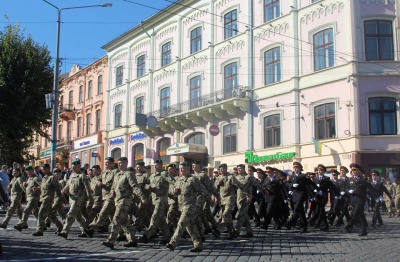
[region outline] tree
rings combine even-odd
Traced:
[[[51,110],[45,109],[45,94],[52,92],[52,87],[53,71],[50,65],[51,61],[51,56],[45,45],[35,42],[30,36],[25,37],[20,29],[19,25],[8,25],[0,33],[0,162],[9,163],[12,161],[23,163],[28,154],[27,150],[33,143],[35,132],[41,136],[50,137],[43,130],[50,126]]]

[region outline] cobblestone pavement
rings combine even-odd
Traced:
[[[383,213],[385,225],[377,227],[368,227],[369,234],[365,237],[358,237],[359,229],[355,228],[354,233],[347,233],[343,227],[338,228],[331,226],[330,232],[324,232],[310,227],[308,234],[300,234],[297,230],[291,231],[283,230],[277,231],[272,229],[267,232],[258,228],[254,228],[254,237],[249,239],[238,239],[234,241],[224,240],[225,233],[217,240],[212,235],[207,236],[203,251],[199,253],[190,253],[191,244],[190,240],[182,240],[179,247],[175,251],[171,252],[163,246],[156,243],[161,239],[153,240],[147,244],[139,243],[138,248],[126,248],[121,245],[124,243],[117,243],[115,251],[103,246],[101,242],[107,238],[108,234],[102,234],[96,233],[93,239],[76,237],[79,231],[76,221],[73,227],[68,240],[54,234],[54,227],[46,230],[43,237],[34,237],[30,235],[35,231],[36,221],[33,217],[29,220],[29,229],[20,232],[12,228],[17,222],[16,216],[11,220],[6,230],[0,228],[0,238],[3,244],[3,253],[0,257],[0,261],[54,261],[58,260],[65,261],[222,261],[226,262],[235,261],[352,261],[398,261],[399,257],[400,229],[400,217],[386,218],[386,213]],[[372,214],[367,214],[367,218],[370,222]],[[4,213],[0,218],[4,217]]]

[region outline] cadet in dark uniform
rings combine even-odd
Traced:
[[[378,181],[379,172],[375,170],[373,170],[371,174],[372,178],[371,184],[374,188],[376,190],[377,196],[375,200],[375,206],[372,221],[372,226],[376,226],[376,222],[380,223],[378,224],[379,226],[383,225],[382,217],[381,216],[380,212],[380,208],[384,201],[383,194],[384,193],[390,198],[388,199],[392,199],[392,196],[382,182]]]

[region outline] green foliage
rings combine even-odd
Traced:
[[[4,32],[0,31],[0,162],[9,163],[13,161],[24,162],[23,157],[27,155],[27,149],[32,145],[35,132],[43,136],[47,136],[42,130],[50,125],[51,110],[46,110],[45,105],[45,94],[52,92],[53,70],[50,65],[51,61],[50,53],[45,46],[37,43],[30,36],[25,37],[21,31],[19,25],[9,25],[5,27]]]

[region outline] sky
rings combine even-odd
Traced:
[[[107,54],[101,47],[140,23],[140,21],[145,20],[171,4],[171,0],[47,0],[51,3],[59,8],[65,8],[94,5],[100,5],[106,3],[112,3],[112,7],[103,8],[99,7],[74,9],[61,11],[60,50],[60,57],[62,62],[60,69],[62,73],[68,72],[74,64],[85,67]],[[0,0],[0,31],[4,31],[5,26],[19,24],[25,36],[31,35],[35,42],[46,45],[55,61],[56,53],[57,19],[57,9],[48,4],[42,0]]]

